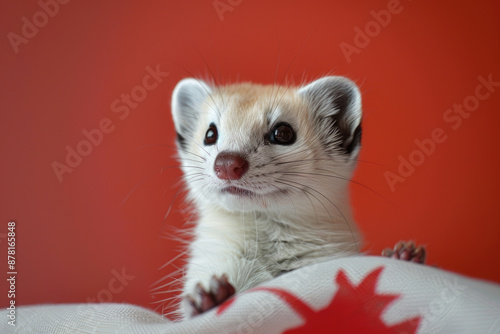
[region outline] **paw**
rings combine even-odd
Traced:
[[[421,246],[417,247],[413,241],[406,242],[400,241],[395,245],[394,249],[387,248],[382,251],[382,256],[406,261],[424,264],[426,255],[425,247]]]
[[[224,273],[220,278],[214,275],[211,278],[209,284],[209,291],[206,291],[200,283],[196,285],[194,293],[185,297],[186,308],[188,317],[192,317],[205,312],[221,304],[234,295],[235,291],[234,287],[229,283],[227,277]]]

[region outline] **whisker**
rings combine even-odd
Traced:
[[[128,200],[135,191],[142,185],[147,181],[148,181],[155,176],[157,176],[158,175],[154,174],[142,180],[133,187],[131,191],[129,191],[129,192],[120,203],[119,206],[122,207],[123,207]],[[159,175],[161,173],[160,171]]]
[[[335,162],[331,160],[333,159],[321,158],[314,158],[310,159],[306,159],[296,160],[284,161],[275,163],[275,165],[281,165],[293,163],[304,163],[318,161],[323,161],[331,163],[333,162],[333,163]],[[340,167],[340,164],[339,165]]]
[[[182,268],[174,271],[166,275],[160,279],[155,282],[151,284],[151,287],[150,292],[155,291],[160,289],[167,285],[168,285],[172,284],[170,282],[165,285],[154,287],[155,286],[160,283],[178,274],[184,270]],[[158,269],[159,270],[163,269],[164,268],[169,265],[176,260],[185,255],[185,253],[180,253],[180,254],[176,256]]]
[[[200,148],[209,156],[211,156],[209,152],[204,149],[203,146],[200,145],[194,138],[184,135],[183,137],[184,139],[188,139],[190,140]]]
[[[185,166],[164,166],[161,168],[161,172],[162,174],[164,170],[172,168],[179,168],[180,170],[180,167],[186,167],[196,169],[200,169],[205,170],[205,168],[197,166],[193,166],[187,165]]]
[[[291,151],[279,154],[269,160],[268,163],[271,163],[277,160],[282,159],[290,155],[295,155],[299,156],[303,153],[312,150],[308,147],[302,150],[298,151]]]
[[[307,188],[317,193],[321,196],[332,205],[333,205],[342,217],[345,223],[346,223],[353,238],[353,240],[356,246],[356,248],[359,248],[355,237],[351,227],[347,219],[339,208],[333,202],[320,192],[313,188],[303,184],[294,181],[279,179],[282,181],[291,182]],[[318,201],[324,208],[329,215],[332,222],[334,222],[333,218],[326,207],[323,203],[323,202],[318,199],[317,198]],[[315,196],[310,193],[312,196],[316,198]]]
[[[207,67],[207,68],[209,71],[213,80],[214,80],[219,96],[223,99],[225,98],[224,97],[224,96],[220,91],[220,87],[208,63],[199,50],[192,44],[193,47],[196,51],[200,57]],[[219,119],[221,115],[221,114],[220,110],[219,110],[215,101],[211,95],[212,94],[208,94],[209,96],[212,100],[217,109],[218,117]],[[223,100],[223,103],[225,106],[225,104],[224,100]]]
[[[301,47],[298,51],[294,56],[292,60],[287,67],[281,81],[279,86],[282,86],[283,82],[291,67],[296,60],[300,53],[302,52],[311,36],[313,32],[313,30],[311,30],[306,38],[303,43]],[[275,106],[274,103],[275,102],[278,95],[279,89],[276,94],[275,99],[271,107],[271,110],[273,110]],[[286,92],[286,89],[285,91],[279,100],[281,101]],[[278,103],[275,105],[279,105],[279,101]],[[287,90],[289,87],[288,85]]]
[[[206,174],[204,173],[193,173],[195,172],[191,173],[184,174],[184,180],[187,182],[196,182],[199,178],[203,179]],[[186,189],[181,188],[176,191],[176,192],[173,197],[166,213],[164,217],[163,221],[166,221],[173,207],[173,205],[175,201],[181,192]],[[165,195],[168,189],[168,188],[164,191],[163,196],[165,199]],[[181,175],[181,182],[183,177]]]
[[[309,193],[303,189],[297,186],[283,182],[279,180],[275,180],[275,182],[287,185],[288,186],[292,187],[299,190],[304,193],[310,202],[312,208],[314,209],[315,213],[315,220],[318,221],[319,219],[313,203],[309,196],[307,195],[311,193]],[[311,194],[314,197],[321,203],[315,196]],[[325,209],[328,213],[328,209],[327,211],[325,206]],[[333,220],[332,216],[331,219]]]
[[[289,197],[290,201],[291,202],[293,207],[294,207],[294,211],[296,217],[297,215],[297,210],[295,204],[291,195],[289,194],[286,195]],[[271,184],[271,186],[273,186],[279,190],[281,193],[283,190],[275,185]],[[311,201],[311,207],[314,208],[314,207]],[[315,212],[315,214],[317,220],[317,215]],[[277,199],[274,200],[277,202]]]
[[[181,65],[174,62],[175,65],[179,67],[184,71],[191,77],[198,81],[199,83],[204,84],[204,81]],[[213,98],[211,92],[204,88],[206,94],[209,96],[213,103],[216,109],[216,113],[220,116],[220,111],[218,108],[217,104]],[[209,66],[208,65],[205,60],[201,55],[198,49],[191,43],[191,46],[195,49],[207,66]],[[213,76],[212,79],[213,77],[215,84],[216,82],[216,87],[218,87],[218,85]],[[204,87],[203,84],[202,87]]]
[[[168,148],[177,151],[181,151],[188,154],[191,154],[203,160],[203,161],[207,161],[206,160],[203,156],[199,155],[196,154],[180,147],[172,146],[173,145],[157,144],[145,144],[135,149],[135,151],[138,151],[146,148],[155,147]],[[178,157],[177,159],[181,160],[186,158],[184,158]]]
[[[388,169],[390,168],[386,165],[379,163],[371,161],[364,160],[360,159],[356,159],[357,162],[360,162],[370,164],[376,165],[381,167],[388,168]]]
[[[279,68],[280,64],[281,52],[279,40],[275,27],[273,25],[277,42],[278,52],[278,57],[276,69],[274,78],[273,85],[271,92],[270,96],[269,94],[269,99],[268,104],[271,105],[271,111],[273,107],[271,103],[271,99],[273,98],[274,92],[275,87],[276,89],[276,84]]]
[[[352,183],[362,187],[370,191],[385,201],[389,203],[392,203],[383,196],[382,195],[371,188],[363,184],[348,178],[346,178],[339,176],[335,175],[323,174],[304,172],[274,172],[278,174],[289,175],[306,175],[319,176],[323,176],[333,178],[340,179],[344,181]]]

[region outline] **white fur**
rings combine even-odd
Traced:
[[[319,118],[327,118],[338,111],[330,102],[321,101],[321,91],[329,89],[327,83],[335,83],[352,89],[353,96],[351,110],[346,115],[354,130],[361,120],[361,101],[356,85],[344,78],[328,76],[302,88],[272,87],[244,84],[225,87],[208,87],[205,83],[191,79],[182,80],[173,92],[172,111],[177,130],[186,139],[186,148],[178,150],[189,195],[198,216],[194,229],[194,239],[189,247],[190,257],[186,271],[183,295],[192,294],[198,281],[207,289],[211,275],[226,274],[238,293],[290,270],[330,258],[358,254],[360,243],[349,204],[348,184],[355,166],[358,149],[348,156],[332,146],[341,139],[331,138],[332,147],[324,148],[325,136],[337,136],[336,130],[317,123]],[[250,164],[248,172],[239,180],[220,180],[215,174],[213,166],[218,153],[224,151],[235,152],[246,157]],[[297,141],[289,146],[265,144],[263,139],[270,126],[279,122],[287,122],[296,130]],[[243,197],[219,192],[229,184],[256,192],[254,197]],[[204,147],[203,139],[210,123],[216,124],[219,135],[217,144]]]

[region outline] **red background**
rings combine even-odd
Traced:
[[[17,54],[8,39],[9,31],[21,36],[24,17],[31,19],[41,8],[36,1],[8,2],[0,13],[2,98],[1,103],[0,248],[6,254],[7,221],[17,221],[17,304],[84,302],[109,290],[113,270],[135,277],[111,295],[112,301],[133,303],[154,308],[154,302],[173,293],[152,297],[150,290],[154,282],[183,264],[179,259],[158,270],[178,254],[182,243],[164,235],[176,233],[186,216],[180,213],[182,199],[175,198],[180,172],[171,167],[160,173],[162,167],[176,165],[171,148],[175,139],[169,106],[172,89],[181,78],[196,75],[215,78],[220,82],[249,81],[272,84],[277,70],[278,83],[283,78],[298,83],[330,73],[348,76],[360,85],[364,101],[364,144],[355,180],[373,189],[377,194],[353,184],[352,197],[356,217],[366,241],[365,251],[374,254],[401,239],[414,239],[428,246],[430,264],[467,275],[500,282],[497,250],[500,237],[498,202],[500,160],[498,146],[500,91],[498,87],[456,131],[443,121],[445,111],[474,93],[480,75],[500,81],[499,6],[495,0],[471,3],[452,1],[401,1],[401,11],[348,61],[340,49],[341,42],[354,45],[355,30],[374,20],[370,12],[387,9],[387,1],[243,1],[219,17],[211,1],[177,1],[68,2],[25,44],[20,44]],[[59,182],[51,166],[54,161],[64,163],[67,144],[73,148],[83,139],[82,130],[96,129],[103,118],[111,119],[115,127],[81,164]],[[434,128],[443,128],[448,138],[404,181],[391,190],[383,174],[387,171],[397,173],[400,155],[406,158],[416,149],[415,140],[429,138]],[[123,121],[111,110],[110,103],[143,82],[147,66],[157,67],[170,74]],[[163,220],[172,202],[172,213]],[[6,305],[6,292],[1,302]]]

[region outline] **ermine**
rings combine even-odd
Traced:
[[[362,110],[360,90],[350,79],[330,75],[300,87],[240,83],[224,86],[214,86],[199,80],[190,78],[181,80],[174,89],[172,99],[172,113],[176,131],[179,157],[190,201],[196,213],[193,240],[190,245],[182,295],[181,312],[185,319],[202,313],[223,302],[231,296],[297,268],[329,259],[360,254],[361,241],[353,218],[349,197],[349,184],[360,152]],[[408,260],[419,262],[424,258],[423,250],[412,245],[406,248]],[[404,247],[389,253],[385,256],[398,257]]]

